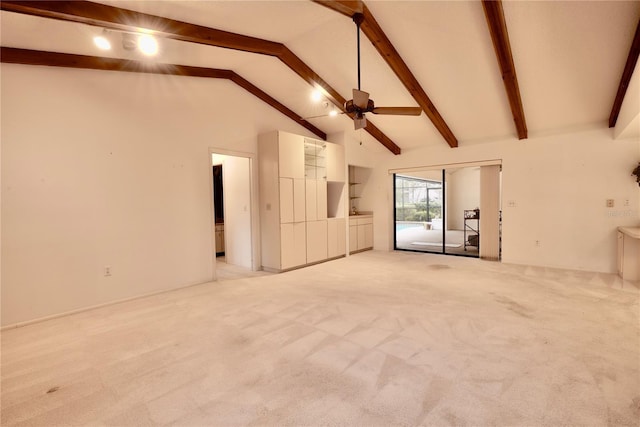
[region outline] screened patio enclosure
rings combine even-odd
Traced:
[[[481,166],[462,167],[413,172],[409,174],[394,174],[394,198],[395,202],[394,219],[395,223],[394,232],[395,249],[476,257],[480,256],[481,235],[484,235],[480,225],[481,219]],[[499,225],[486,227],[488,232],[499,231]],[[499,204],[492,208],[499,217]],[[489,235],[490,240],[499,240],[499,236]],[[499,193],[499,185],[491,192]],[[485,183],[495,184],[485,179]],[[485,197],[488,201],[492,197]]]

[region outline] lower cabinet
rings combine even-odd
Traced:
[[[215,250],[216,254],[222,254],[225,252],[224,237],[224,224],[222,223],[218,223],[220,224],[215,224]]]
[[[333,258],[345,255],[346,253],[346,224],[344,218],[332,218],[327,221],[328,234],[327,232],[327,252],[328,258]]]
[[[373,248],[373,219],[371,215],[364,216],[352,217],[349,220],[349,230],[350,254],[355,252]]]
[[[306,239],[307,237],[306,246],[306,253],[307,263],[312,263],[322,261],[328,259],[328,235],[327,220],[321,220],[317,221],[308,221],[306,224],[307,228]]]
[[[307,263],[307,243],[305,222],[281,224],[281,269],[288,269],[301,266]]]

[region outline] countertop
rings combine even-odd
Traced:
[[[636,239],[640,239],[640,227],[618,227],[618,230],[624,234]]]

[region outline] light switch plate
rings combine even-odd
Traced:
[[[606,206],[610,208],[614,207],[614,199],[607,199],[606,202]]]

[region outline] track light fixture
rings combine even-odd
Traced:
[[[110,50],[116,37],[115,34],[120,33],[122,38],[121,43],[122,48],[127,51],[134,51],[136,50],[147,56],[155,56],[159,51],[159,44],[157,40],[153,35],[146,33],[131,32],[115,30],[109,30],[105,29],[102,34],[93,38],[94,43],[100,50]]]

